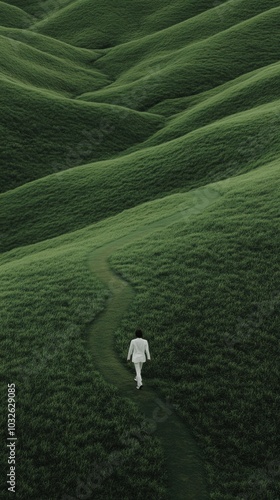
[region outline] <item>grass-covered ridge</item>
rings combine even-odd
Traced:
[[[220,194],[224,195],[195,216],[191,216],[186,205],[184,223],[142,240],[113,256],[111,263],[122,276],[136,284],[137,296],[133,308],[116,335],[120,355],[125,360],[127,342],[130,337],[130,324],[140,322],[149,334],[151,345],[157,346],[155,363],[148,367],[151,378],[155,377],[159,387],[176,402],[179,411],[198,433],[198,440],[203,443],[204,452],[209,458],[207,475],[220,485],[212,490],[213,498],[230,499],[247,497],[251,499],[266,498],[277,499],[279,492],[278,479],[271,470],[272,463],[278,455],[279,445],[275,441],[279,403],[276,380],[279,380],[279,352],[280,344],[279,327],[280,311],[278,237],[275,237],[279,218],[279,162],[262,169],[254,175],[242,176],[226,183],[228,190],[220,183]],[[165,358],[165,375],[161,370],[161,359]]]
[[[280,153],[280,146],[278,130],[279,123],[277,103],[257,107],[251,110],[228,117],[161,145],[147,148],[118,158],[78,167],[43,178],[0,195],[1,211],[7,222],[7,230],[2,245],[3,250],[22,244],[27,244],[77,229],[149,200],[175,192],[186,191],[213,181],[240,174],[279,157]],[[20,205],[26,207],[23,214],[19,209]]]
[[[16,83],[0,77],[0,86],[1,90],[0,103],[2,111],[3,141],[0,147],[2,159],[5,168],[0,172],[1,190],[5,191],[33,180],[54,173],[60,173],[69,168],[91,161],[104,159],[116,155],[127,148],[143,141],[160,128],[164,122],[164,118],[152,113],[143,113],[108,104],[98,104],[72,100],[49,91],[41,91],[22,84]]]
[[[203,40],[176,50],[166,50],[151,54],[147,57],[143,57],[140,49],[141,60],[137,63],[136,53],[139,45],[131,49],[123,45],[108,51],[106,55],[97,61],[96,66],[102,69],[106,67],[111,71],[110,76],[117,78],[111,85],[92,94],[92,99],[104,102],[116,102],[124,98],[123,93],[135,94],[135,99],[128,105],[137,109],[146,109],[165,99],[197,94],[227,82],[247,72],[278,61],[280,42],[279,30],[280,8],[278,7],[258,15],[237,25]],[[148,71],[152,72],[147,86],[146,77]],[[140,103],[136,96],[144,93]],[[261,31],[263,38],[258,37]],[[231,47],[235,46],[234,52]]]
[[[280,64],[276,63],[247,74],[245,79],[243,77],[233,80],[230,84],[226,84],[215,89],[201,94],[200,97],[201,101],[193,104],[190,98],[187,109],[177,114],[169,121],[165,127],[145,142],[141,147],[146,147],[152,145],[160,144],[186,134],[196,129],[209,124],[222,118],[248,110],[275,101],[275,126],[280,120],[280,113],[278,109],[280,94]],[[162,110],[162,104],[150,109],[154,112]],[[172,110],[172,102],[169,103]]]
[[[14,6],[1,1],[0,4],[0,12],[1,26],[16,28],[25,28],[31,24],[32,17],[22,10]]]
[[[28,435],[35,435],[33,425],[41,433],[41,460],[48,456],[48,447],[57,440],[60,428],[70,426],[77,440],[72,443],[76,450],[74,459],[71,453],[62,462],[58,449],[52,460],[63,478],[62,483],[51,484],[52,469],[43,463],[40,472],[45,480],[41,496],[55,487],[60,491],[75,492],[77,475],[85,476],[90,469],[90,461],[122,449],[120,442],[124,424],[129,426],[125,406],[122,412],[122,424],[118,419],[118,402],[110,392],[99,402],[104,387],[96,375],[92,378],[89,358],[85,354],[82,342],[83,327],[104,304],[106,293],[89,275],[85,260],[93,249],[126,235],[137,233],[137,228],[176,213],[179,217],[173,226],[132,244],[111,258],[111,265],[136,287],[137,297],[129,315],[118,330],[117,343],[120,354],[124,359],[132,325],[141,322],[149,338],[154,361],[146,374],[174,403],[180,415],[191,424],[204,456],[212,491],[221,499],[226,493],[229,499],[237,498],[237,494],[251,492],[251,477],[258,466],[260,456],[264,468],[269,468],[279,444],[275,430],[277,414],[276,396],[278,391],[276,356],[279,343],[279,298],[277,292],[279,258],[276,238],[278,221],[279,161],[243,175],[210,186],[195,193],[178,194],[140,206],[80,231],[28,247],[16,249],[3,255],[0,261],[2,296],[5,312],[2,322],[3,354],[8,353],[12,342],[15,356],[9,372],[25,394],[31,392],[39,409],[38,419],[28,421],[29,399],[21,400],[21,418]],[[119,435],[112,442],[109,430],[98,418],[100,404],[119,428]],[[103,484],[102,496],[117,484],[121,493],[123,473],[135,474],[133,469],[122,469],[121,477],[110,476]],[[170,354],[167,360],[168,384],[161,370],[161,345],[164,350],[167,341],[170,347]],[[82,391],[93,393],[90,413],[84,411],[81,427]],[[46,422],[51,423],[57,410],[62,413],[63,419],[57,422],[57,431],[45,437]],[[268,491],[272,499],[276,498],[277,484],[272,476],[268,476],[262,491]],[[90,449],[86,461],[79,462],[85,440],[101,443]],[[31,464],[36,440],[31,439],[22,454]],[[30,467],[22,471],[24,488],[33,481]],[[159,448],[149,448],[145,452],[151,461],[154,452],[161,461]],[[150,489],[148,494],[163,499],[163,489]],[[47,368],[49,375],[48,381],[39,374]],[[23,372],[30,388],[20,383]],[[159,480],[164,470],[152,470]],[[156,488],[155,476],[151,477],[150,488]],[[42,390],[46,396],[43,402],[37,401]],[[78,370],[78,363],[83,363],[85,370]],[[68,413],[68,405],[78,411]],[[45,389],[37,390],[41,380]],[[107,439],[111,440],[110,449],[106,448]],[[34,376],[37,381],[36,390],[33,385]],[[252,436],[251,426],[256,426],[255,431]],[[127,464],[134,462],[132,454]],[[62,369],[64,360],[68,370]],[[55,349],[49,350],[55,340]],[[275,355],[269,355],[272,347]]]
[[[143,0],[137,0],[130,4],[124,0],[120,0],[117,5],[113,0],[97,0],[93,3],[88,0],[77,0],[71,2],[63,9],[63,4],[53,12],[50,9],[49,16],[34,24],[33,29],[47,35],[81,46],[100,48],[105,48],[120,44],[132,39],[137,39],[177,24],[186,19],[194,17],[209,8],[209,4],[206,0],[192,1],[177,0],[171,4],[166,0],[157,0],[150,2]]]
[[[272,102],[279,96],[277,75],[272,75],[273,64],[277,61],[279,38],[279,8],[276,1],[253,4],[244,0],[238,6],[224,2],[210,9],[206,7],[206,1],[195,4],[189,1],[179,12],[179,3],[171,7],[160,4],[162,17],[158,11],[160,5],[138,3],[139,11],[130,6],[134,21],[140,23],[142,31],[136,38],[125,43],[117,39],[114,47],[102,50],[87,43],[84,49],[73,47],[74,42],[68,21],[65,25],[70,38],[67,42],[43,35],[31,29],[33,25],[22,30],[2,27],[0,31],[2,45],[1,76],[11,82],[29,87],[32,93],[38,89],[81,101],[107,103],[131,109],[146,110],[156,105],[156,114],[165,114],[165,101],[176,98],[184,100],[196,96],[200,98],[206,91],[215,93],[217,103],[209,103],[208,119],[198,119],[192,113],[185,124],[184,117],[179,117],[153,139],[154,128],[145,127],[145,139],[150,138],[147,145],[152,145],[167,141],[178,136],[177,128],[185,134],[199,125],[211,123],[211,116],[216,119],[251,107],[261,102]],[[16,138],[10,132],[6,122],[11,123],[10,113],[2,114],[6,133],[3,138],[5,146],[3,159],[10,174],[2,180],[2,191],[51,173],[56,169],[61,170],[106,157],[96,149],[96,141],[92,141],[93,154],[87,156],[76,154],[77,144],[81,144],[81,138],[69,120],[73,107],[69,101],[63,114],[51,111],[52,123],[46,118],[46,130],[43,130],[41,147],[41,126],[36,123],[44,109],[34,109],[26,103],[20,108],[17,102],[11,102],[10,89],[2,88],[3,107],[19,109],[19,114],[13,119],[22,121],[21,108],[35,117],[30,123],[30,115],[23,122],[22,130]],[[60,2],[55,9],[53,3],[45,2],[45,19],[39,25],[53,18],[63,20],[65,12],[80,12],[82,21],[90,23],[91,32],[98,33],[93,28],[90,16],[85,16],[83,9],[91,12],[106,36],[111,32],[107,26],[105,31],[101,18],[97,14],[101,7],[108,22],[104,3],[72,2]],[[130,139],[126,131],[120,127],[119,135],[124,147],[118,148],[107,144],[107,133],[104,144],[109,154],[143,143],[142,137]],[[26,122],[30,124],[36,151],[31,163],[28,147],[24,153],[14,158],[12,145],[15,141],[21,150],[29,132]],[[75,161],[62,161],[61,146],[61,135],[68,131],[66,141],[73,142]],[[45,154],[44,136],[49,137],[55,136],[52,154]],[[163,21],[169,10],[177,14],[167,27]],[[88,121],[77,118],[75,126],[88,130]],[[232,85],[232,96],[224,93],[223,85]],[[158,26],[151,30],[152,19],[162,19]],[[171,103],[170,115],[181,111],[174,102],[174,110]],[[91,117],[100,129],[100,120],[95,115]],[[246,78],[253,71],[260,82],[253,81],[253,76]],[[244,77],[244,88],[235,86],[239,78],[241,87]],[[124,125],[129,132],[135,128],[129,124]],[[25,6],[29,13],[32,9],[33,3]],[[110,15],[117,16],[113,7]],[[19,2],[15,5],[22,9],[23,5]],[[115,18],[114,25],[121,27]],[[121,33],[127,32],[122,25]],[[76,26],[77,19],[74,15],[73,20]],[[62,32],[56,28],[57,36]],[[231,54],[233,44],[236,50]]]
[[[3,356],[1,398],[6,399],[6,383],[17,383],[17,499],[70,500],[93,497],[98,500],[167,499],[170,495],[166,488],[168,464],[162,447],[173,436],[170,428],[162,442],[142,427],[143,415],[135,405],[100,376],[95,352],[92,359],[86,340],[88,329],[102,341],[103,328],[98,332],[98,316],[112,322],[107,340],[115,363],[125,372],[127,347],[136,325],[142,327],[150,343],[153,363],[145,368],[145,382],[158,397],[170,399],[186,430],[190,429],[200,451],[201,478],[206,474],[210,500],[279,500],[279,435],[277,428],[279,409],[279,293],[280,93],[279,51],[280,0],[230,0],[226,1],[190,0],[132,0],[13,0],[0,3],[0,183],[1,240],[0,269],[1,322],[0,349]],[[113,271],[130,284],[133,301],[110,318],[112,283],[94,275],[103,250]],[[1,428],[6,430],[6,411],[2,404]],[[145,434],[145,447],[137,444],[140,429]],[[6,455],[0,456],[1,470],[6,470]]]
[[[94,61],[99,57],[102,51],[79,48],[61,41],[34,32],[27,29],[8,28],[0,26],[0,34],[8,38],[15,52],[21,46],[17,43],[22,43],[30,46],[34,49],[38,50],[65,60],[73,62],[80,65],[85,65]],[[105,79],[104,83],[106,83]]]
[[[17,452],[19,463],[17,470],[20,481],[18,487],[18,498],[42,499],[57,498],[76,492],[95,475],[101,466],[107,471],[109,457],[113,464],[118,460],[122,465],[102,483],[97,492],[98,498],[104,495],[109,499],[114,494],[120,497],[126,494],[132,495],[135,481],[141,489],[143,481],[137,478],[142,467],[146,473],[146,461],[153,461],[155,465],[150,475],[149,486],[144,485],[148,495],[157,499],[165,498],[162,471],[164,464],[159,444],[154,437],[147,435],[147,446],[140,452],[126,445],[126,429],[139,426],[139,417],[133,405],[119,397],[115,389],[104,382],[96,371],[89,356],[84,347],[84,326],[102,309],[106,292],[100,284],[91,278],[85,264],[87,256],[82,246],[72,253],[65,247],[59,251],[34,254],[18,261],[1,266],[1,299],[5,312],[1,320],[1,352],[8,363],[8,354],[12,349],[13,355],[5,369],[1,368],[1,379],[6,382],[1,388],[1,395],[12,378],[17,387],[17,434],[19,441]],[[5,470],[4,458],[1,454],[1,469]],[[30,414],[31,406],[35,410],[31,419]],[[135,453],[137,453],[137,467],[135,467]],[[1,414],[1,421],[3,425],[5,416]]]
[[[120,75],[131,68],[131,74],[135,73],[133,68],[136,64],[158,61],[165,57],[167,61],[172,58],[172,54],[179,55],[184,51],[184,55],[188,55],[187,50],[190,50],[190,55],[196,52],[200,47],[204,47],[210,43],[210,49],[212,52],[215,48],[215,34],[226,42],[228,37],[232,37],[240,32],[240,36],[247,37],[246,31],[258,21],[260,14],[266,14],[271,15],[275,11],[269,12],[273,7],[280,7],[277,0],[264,3],[255,2],[254,4],[248,0],[244,0],[240,3],[231,2],[230,8],[225,1],[224,4],[220,3],[219,8],[207,10],[204,14],[185,20],[166,29],[117,46],[105,52],[104,60],[107,64],[108,69],[115,75]],[[255,57],[251,49],[248,55]],[[241,45],[237,45],[237,49],[241,49]]]
[[[76,65],[72,60],[71,63],[62,57],[52,55],[24,43],[20,41],[16,41],[11,38],[5,37],[0,35],[2,51],[1,63],[0,64],[1,75],[5,76],[11,80],[29,85],[33,87],[51,90],[61,95],[71,96],[76,96],[79,92],[81,88],[90,89],[98,88],[108,83],[107,78],[98,70],[87,67],[80,63],[79,52],[77,52]]]

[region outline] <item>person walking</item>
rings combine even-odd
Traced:
[[[137,383],[136,389],[142,389],[142,379],[141,372],[143,364],[146,360],[146,359],[151,360],[148,341],[142,338],[143,334],[141,330],[137,329],[135,333],[136,338],[131,341],[128,353],[127,360],[129,363],[132,355],[132,362],[134,363],[136,374],[135,380]]]

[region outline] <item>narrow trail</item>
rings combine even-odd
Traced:
[[[88,331],[88,343],[97,370],[101,373],[105,380],[118,388],[120,395],[136,402],[145,417],[155,422],[154,435],[160,438],[166,457],[168,473],[168,484],[170,499],[175,500],[205,500],[209,498],[207,490],[204,470],[199,450],[189,430],[176,414],[173,408],[168,406],[162,407],[165,402],[145,377],[145,364],[143,368],[143,391],[137,391],[134,379],[134,372],[125,367],[120,361],[114,350],[113,335],[134,297],[135,293],[131,286],[113,272],[108,263],[108,257],[120,248],[165,228],[169,225],[182,220],[182,213],[177,213],[171,216],[138,228],[124,237],[110,242],[97,249],[90,255],[89,262],[90,270],[110,289],[110,297],[107,301],[107,307],[91,324]]]

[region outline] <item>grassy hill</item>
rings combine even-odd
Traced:
[[[140,41],[110,49],[95,65],[99,68],[109,68],[110,76],[117,79],[110,86],[94,93],[91,99],[109,102],[117,102],[123,98],[123,94],[129,93],[136,97],[127,106],[139,109],[146,109],[165,99],[196,94],[222,84],[247,72],[278,61],[280,38],[278,29],[280,16],[280,7],[265,12],[209,37],[203,40],[196,41],[181,48],[172,50],[168,44],[165,49],[145,55]],[[147,73],[150,73],[149,78],[147,83]],[[261,31],[263,37],[258,37]],[[139,103],[139,93],[142,97]]]
[[[20,377],[25,373],[31,386],[33,397],[40,405],[41,423],[38,415],[26,423],[22,440],[52,420],[55,411],[61,411],[63,418],[57,422],[56,431],[48,439],[55,442],[64,423],[72,429],[76,457],[83,454],[83,440],[89,439],[104,446],[110,438],[107,429],[106,439],[79,429],[78,417],[81,406],[76,406],[75,385],[79,387],[80,396],[92,391],[100,399],[96,376],[92,380],[90,363],[82,344],[84,326],[104,304],[104,291],[86,272],[86,259],[92,249],[123,235],[132,233],[143,223],[148,224],[176,212],[180,214],[174,226],[127,248],[115,256],[111,264],[136,287],[137,298],[129,315],[118,330],[118,346],[121,358],[125,359],[126,347],[131,331],[131,325],[141,323],[149,335],[154,361],[149,370],[149,378],[165,393],[170,395],[180,413],[191,425],[203,449],[209,476],[216,478],[211,487],[222,497],[227,493],[230,499],[243,491],[251,491],[250,478],[259,467],[260,456],[265,471],[274,459],[274,451],[278,445],[278,434],[274,432],[277,421],[277,395],[278,389],[276,360],[279,346],[279,296],[277,286],[279,278],[277,244],[279,173],[279,161],[246,174],[210,186],[193,200],[193,193],[179,194],[148,203],[77,232],[3,254],[1,270],[2,298],[6,313],[3,319],[3,331],[7,332],[5,348],[8,354],[12,343],[15,355],[9,374],[20,386]],[[65,464],[57,450],[51,469],[45,463],[40,470],[51,493],[57,484],[50,485],[53,467],[58,470],[62,489],[71,489],[78,472],[84,476],[89,473],[90,459],[79,465],[71,458],[67,459],[68,474],[64,470]],[[261,487],[275,499],[277,491],[273,477],[268,476],[266,484]],[[97,410],[83,415],[83,422],[89,419],[91,429],[95,428],[93,418],[97,418],[99,403],[90,403]],[[164,374],[161,369],[161,358],[170,342],[171,346]],[[32,440],[22,456],[31,459],[35,444]],[[77,409],[75,414],[66,414],[64,398]],[[23,415],[30,413],[30,399],[22,400]],[[75,375],[70,373],[82,362],[86,371]],[[59,405],[53,401],[59,379]],[[50,377],[47,383],[40,373],[47,368]],[[107,453],[120,446],[114,441]],[[96,450],[89,448],[91,456],[96,458]],[[42,449],[43,456],[47,457],[48,449]],[[29,471],[25,483],[31,483]],[[38,471],[33,464],[35,478]],[[62,352],[67,372],[63,367]],[[42,446],[46,439],[42,433]],[[33,364],[37,357],[38,367]]]
[[[15,0],[0,3],[0,28],[1,52],[0,71],[1,247],[0,262],[1,304],[2,400],[6,400],[8,383],[17,384],[17,499],[94,499],[169,499],[168,458],[157,434],[141,428],[144,418],[138,406],[121,392],[118,379],[112,386],[98,372],[86,340],[89,324],[94,336],[94,320],[105,311],[113,290],[90,272],[89,260],[96,250],[120,242],[109,258],[111,268],[135,289],[135,298],[116,328],[111,351],[124,366],[128,345],[136,325],[142,327],[151,345],[152,363],[145,368],[145,382],[162,398],[171,402],[177,415],[191,431],[200,451],[201,478],[205,474],[209,498],[214,500],[279,499],[279,434],[277,430],[279,407],[279,293],[280,95],[279,48],[280,0],[246,0],[213,2],[202,0],[153,1],[71,0]],[[0,414],[2,430],[7,426],[5,407]],[[7,470],[7,455],[0,455],[1,470]],[[139,447],[139,431],[145,435],[145,446]]]
[[[0,175],[2,192],[17,186],[52,173],[59,173],[67,169],[85,162],[104,159],[115,155],[129,147],[144,140],[161,127],[164,119],[158,115],[146,112],[142,113],[117,106],[104,104],[87,103],[60,96],[49,90],[40,91],[29,86],[4,78],[0,80],[1,94],[0,100],[3,113],[2,123],[3,129],[2,135],[1,154],[5,166]],[[128,135],[127,126],[130,130]]]
[[[277,66],[279,37],[279,9],[276,2],[265,3],[262,7],[242,2],[242,9],[229,8],[226,3],[201,13],[195,16],[190,9],[187,17],[181,12],[182,19],[151,34],[143,33],[136,39],[120,43],[110,49],[101,50],[95,45],[95,50],[81,49],[35,32],[40,24],[36,23],[23,30],[2,28],[0,32],[2,43],[1,74],[3,118],[6,133],[3,137],[6,172],[1,180],[2,192],[40,177],[75,166],[109,157],[134,146],[141,150],[141,143],[149,138],[147,145],[164,143],[178,136],[189,132],[218,118],[234,114],[238,111],[247,110],[260,103],[269,103],[278,98]],[[185,118],[178,115],[178,122],[171,119],[169,123],[163,118],[144,115],[143,125],[139,122],[125,123],[130,108],[146,112],[152,107],[157,115],[166,115],[166,100],[170,103],[169,116],[178,113],[178,101],[172,107],[172,101],[177,98],[183,107],[185,100],[197,96],[196,105],[207,97],[207,93],[215,95],[217,101],[209,101],[208,119],[201,120],[201,107],[192,110],[200,115],[199,120],[192,114]],[[89,2],[73,2],[46,16],[44,23],[49,22],[53,17],[63,19],[68,35],[72,37],[69,24],[65,22],[65,11],[79,9],[81,22],[92,22],[90,16],[86,16],[83,9],[91,10]],[[102,21],[98,11],[102,7],[96,2],[91,11],[102,27]],[[84,103],[99,103],[99,108],[90,107],[86,108]],[[55,95],[69,99],[59,105]],[[36,91],[43,92],[51,101],[43,100]],[[20,128],[16,122],[15,131],[9,130],[14,121],[22,123]],[[61,29],[56,28],[56,33],[65,42]],[[27,143],[32,151],[32,160],[28,149],[21,154]],[[91,154],[80,154],[80,149],[91,150]],[[14,154],[14,142],[18,145],[18,156]],[[94,122],[96,131],[93,140],[91,130]],[[28,105],[29,95],[34,96],[35,101]],[[116,124],[116,113],[124,124]],[[104,109],[104,104],[112,105],[111,111]],[[77,15],[72,18],[77,31]],[[18,101],[25,99],[26,103],[19,107]],[[114,106],[126,107],[125,113]],[[42,134],[40,117],[44,116]],[[140,17],[148,15],[143,8]],[[153,122],[144,126],[147,118]],[[26,96],[18,96],[25,89]],[[11,82],[22,87],[12,87]],[[162,19],[160,14],[153,19]],[[107,126],[104,134],[104,119]],[[32,137],[27,142],[26,134]],[[112,16],[117,14],[111,8]],[[134,10],[134,18],[139,20]],[[105,18],[107,10],[103,7]],[[232,45],[236,50],[231,53]],[[112,118],[106,114],[112,112]],[[113,134],[106,132],[111,129]]]
[[[143,202],[175,192],[187,191],[212,181],[240,174],[275,158],[279,158],[280,148],[278,129],[279,123],[277,102],[269,105],[260,106],[246,112],[230,116],[158,146],[149,147],[118,158],[78,167],[43,178],[3,194],[0,198],[1,212],[6,221],[6,229],[2,244],[4,250],[19,245],[24,245],[80,228]],[[18,208],[24,205],[24,213]]]
[[[64,3],[60,4],[60,8],[56,8],[53,13],[50,9],[49,15],[34,25],[35,30],[53,37],[81,46],[99,48],[105,48],[120,44],[132,39],[140,38],[179,23],[183,20],[190,18],[208,9],[209,5],[205,0],[185,2],[182,0],[178,0],[171,4],[167,0],[151,2],[139,0],[129,4],[123,0],[119,1],[117,5],[113,0],[102,1],[96,0],[93,5],[89,0],[79,0],[68,3],[64,8]]]
[[[30,25],[32,21],[32,17],[22,10],[12,5],[8,5],[8,4],[4,2],[0,2],[0,10],[1,26],[4,26],[14,28],[25,28]]]

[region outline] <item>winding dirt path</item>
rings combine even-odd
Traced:
[[[168,405],[158,392],[154,390],[145,375],[145,365],[143,371],[143,391],[136,391],[133,372],[121,363],[114,350],[113,336],[116,329],[133,299],[135,292],[131,286],[112,271],[108,263],[108,257],[120,248],[152,234],[156,231],[164,229],[169,225],[182,220],[182,213],[177,213],[171,216],[147,225],[139,227],[134,231],[97,249],[90,255],[89,262],[90,270],[110,289],[110,296],[107,302],[105,310],[93,321],[88,330],[88,342],[96,368],[102,375],[106,381],[117,387],[121,396],[127,397],[136,402],[139,408],[154,426],[152,432],[161,439],[162,444],[166,457],[168,472],[168,483],[170,499],[175,500],[205,500],[209,498],[207,489],[203,464],[198,448],[189,430],[176,414],[174,408]]]

